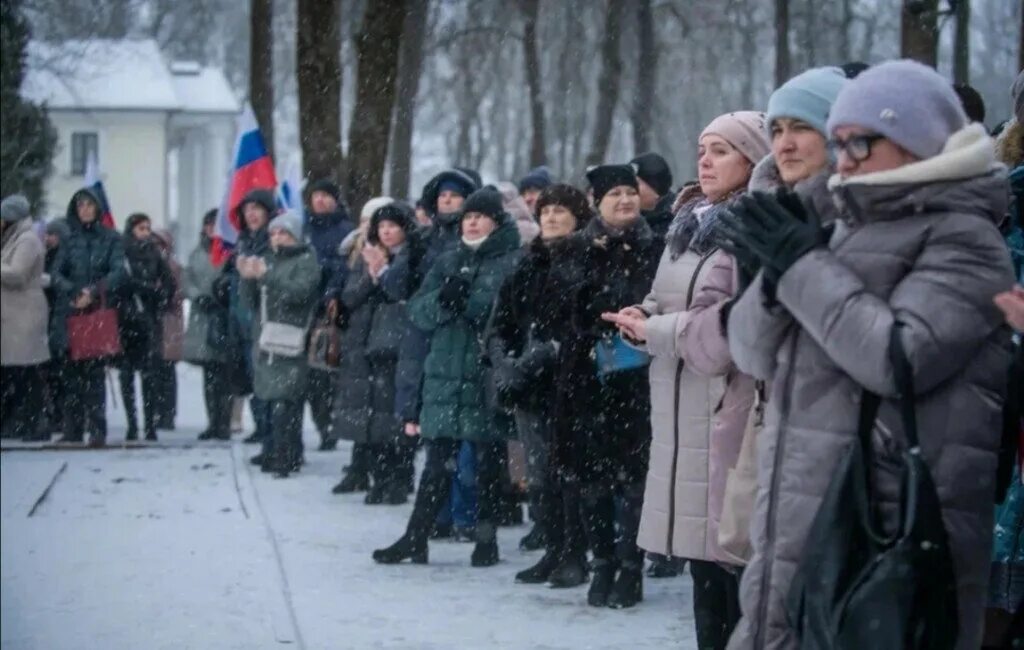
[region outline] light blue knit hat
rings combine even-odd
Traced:
[[[826,124],[832,104],[847,81],[842,69],[830,66],[810,69],[790,79],[777,89],[770,97],[766,114],[768,128],[778,118],[798,119],[810,125],[828,139]]]
[[[965,127],[968,121],[959,98],[949,81],[929,66],[910,60],[899,60],[882,63],[865,71],[846,86],[835,101],[828,123],[829,132],[837,126],[857,126],[870,129],[894,142],[921,159],[927,159],[940,153],[951,135]]]

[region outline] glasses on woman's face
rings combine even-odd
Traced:
[[[887,137],[881,134],[861,134],[859,135],[853,135],[846,139],[834,138],[828,141],[827,146],[829,152],[833,159],[837,158],[840,151],[845,152],[848,157],[858,163],[866,160],[870,157],[873,144]]]

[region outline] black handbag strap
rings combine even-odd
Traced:
[[[900,402],[901,419],[909,450],[913,451],[919,448],[919,440],[917,431],[916,404],[912,367],[902,342],[900,331],[903,326],[898,320],[891,329],[888,354],[892,365],[897,395]],[[870,457],[872,450],[871,435],[882,399],[876,394],[866,390],[863,393],[858,424],[858,438],[867,456]]]

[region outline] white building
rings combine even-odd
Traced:
[[[53,171],[45,189],[49,213],[63,215],[71,195],[83,185],[88,155],[95,154],[111,209],[119,226],[132,211],[150,214],[155,227],[169,227],[178,239],[178,256],[186,256],[197,240],[202,213],[221,202],[228,170],[239,103],[221,70],[189,62],[168,62],[154,40],[93,40],[56,43],[30,42],[22,96],[46,104],[59,136]]]

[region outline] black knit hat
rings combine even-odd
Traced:
[[[463,204],[462,209],[463,216],[471,212],[481,213],[491,217],[496,223],[501,224],[509,217],[504,208],[503,198],[499,190],[492,185],[488,185],[483,188],[476,191],[469,196]]]
[[[518,189],[520,193],[524,192],[531,189],[536,190],[542,190],[550,186],[552,183],[551,173],[548,167],[544,166],[539,166],[532,169],[518,181]]]
[[[561,183],[548,186],[542,191],[535,204],[535,213],[538,219],[543,208],[548,205],[560,205],[569,210],[576,217],[576,230],[582,229],[593,216],[593,212],[585,193],[571,185]]]
[[[840,67],[847,79],[854,79],[861,73],[871,67],[866,63],[858,61],[852,61],[841,65]]]
[[[636,176],[641,179],[657,192],[660,197],[671,191],[672,181],[672,173],[666,160],[657,153],[649,152],[633,158],[630,162],[636,171]]]
[[[480,188],[479,176],[469,173],[458,168],[452,168],[439,173],[424,186],[421,198],[422,205],[429,215],[435,216],[437,212],[437,205],[442,185],[453,184],[460,188],[464,196],[468,196]]]
[[[409,204],[399,201],[395,201],[379,208],[372,214],[367,237],[368,241],[374,244],[379,243],[378,229],[382,221],[389,221],[398,225],[408,235],[416,229],[415,212]]]
[[[314,192],[319,191],[329,194],[335,201],[340,204],[341,200],[340,188],[335,182],[329,179],[320,179],[310,183],[306,189],[307,197],[311,197]]]
[[[638,183],[634,168],[630,165],[603,165],[592,167],[587,170],[586,176],[592,188],[595,206],[599,204],[606,193],[617,186],[629,186],[638,190]]]

